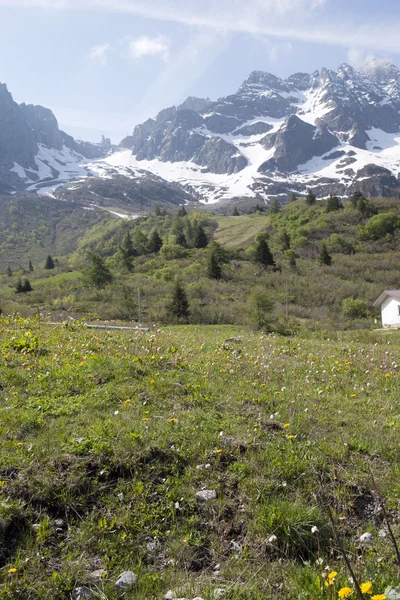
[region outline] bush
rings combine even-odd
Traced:
[[[381,214],[375,215],[369,219],[369,221],[365,224],[363,232],[363,237],[366,239],[380,239],[384,238],[388,233],[390,235],[394,233],[396,229],[400,227],[400,218],[393,213],[383,213]]]
[[[345,298],[342,302],[342,311],[345,317],[352,319],[364,319],[368,317],[368,306],[366,301],[362,299],[355,299],[351,297]]]

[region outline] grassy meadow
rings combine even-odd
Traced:
[[[400,334],[362,331],[318,333],[289,338],[233,326],[183,326],[155,328],[147,332],[91,330],[76,322],[54,327],[31,317],[0,317],[0,595],[1,599],[60,600],[75,598],[77,587],[92,591],[94,599],[162,599],[170,589],[171,597],[238,600],[304,600],[358,598],[339,547],[344,547],[355,577],[369,599],[398,584],[399,568],[388,528],[399,538],[400,458],[400,399],[399,394]],[[114,584],[124,569],[138,574],[137,585],[122,591]],[[208,501],[198,496],[201,491],[212,492]]]

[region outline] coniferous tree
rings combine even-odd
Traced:
[[[109,269],[106,265],[104,259],[99,255],[95,253],[89,253],[89,266],[85,270],[83,275],[86,283],[90,286],[100,289],[104,288],[107,284],[112,283],[113,277]]]
[[[154,229],[151,233],[149,238],[148,245],[149,251],[153,253],[158,253],[160,250],[163,244],[162,238],[161,238],[157,229]]]
[[[280,238],[281,246],[283,251],[290,250],[291,240],[289,233],[285,230],[281,233]]]
[[[7,273],[8,277],[11,277],[12,275],[12,271],[10,266],[8,266],[7,269]]]
[[[33,265],[31,261],[29,261],[29,267],[28,267],[30,272],[33,272],[34,270],[34,269]]]
[[[326,212],[332,212],[337,211],[341,209],[343,209],[343,205],[337,196],[333,196],[331,193],[330,195],[327,202]]]
[[[187,216],[187,212],[184,206],[182,206],[178,211],[178,213],[177,213],[179,217],[183,217]]]
[[[161,210],[159,205],[157,203],[154,208],[154,213],[156,217],[161,216]]]
[[[50,270],[54,269],[55,266],[53,258],[52,259],[51,255],[48,255],[46,259],[44,267],[46,270]]]
[[[207,260],[207,274],[209,278],[218,280],[222,278],[222,269],[220,260],[218,254],[217,248],[213,247],[210,250]]]
[[[202,248],[206,248],[208,244],[208,240],[207,235],[204,229],[200,224],[196,224],[194,228],[193,235],[193,246],[198,249]]]
[[[235,206],[232,212],[232,216],[239,216],[240,214],[238,208]]]
[[[187,241],[184,233],[181,230],[176,236],[176,244],[181,246],[185,248],[187,247]]]
[[[258,263],[265,267],[270,266],[274,266],[275,262],[272,254],[269,247],[266,234],[260,234],[255,238],[254,253],[254,260]]]
[[[325,265],[330,266],[332,262],[332,258],[328,251],[328,250],[325,243],[323,243],[321,247],[321,249],[320,254],[318,259],[321,265]]]
[[[312,190],[310,188],[307,192],[306,200],[306,204],[310,206],[315,204],[316,202],[316,196]]]
[[[167,307],[167,311],[169,315],[178,319],[186,319],[190,316],[189,303],[186,292],[183,286],[179,280],[177,280],[174,287],[172,298],[170,303]]]
[[[293,192],[292,191],[289,195],[288,203],[289,202],[293,202],[297,200],[296,194]]]
[[[269,206],[269,214],[276,214],[280,212],[281,208],[281,206],[278,200],[277,199],[273,199]]]
[[[32,287],[29,280],[27,279],[23,280],[22,282],[20,278],[16,285],[16,290],[15,288],[16,293],[24,293],[32,291]]]

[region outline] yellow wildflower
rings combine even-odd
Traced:
[[[10,568],[8,571],[9,574],[13,574],[17,572],[17,569],[15,568]]]
[[[372,588],[373,588],[371,580],[361,584],[360,587],[362,593],[365,594],[372,594]]]
[[[341,598],[348,598],[353,592],[353,590],[351,588],[347,587],[342,587],[338,592],[338,597]]]
[[[372,596],[371,600],[386,600],[386,595],[382,594],[377,594],[373,596]]]
[[[285,428],[286,428],[290,427],[290,424],[288,423],[286,423],[282,426]]]
[[[327,584],[328,586],[333,585],[334,582],[338,572],[332,571],[328,574],[327,579]]]

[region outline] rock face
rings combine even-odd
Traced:
[[[36,161],[41,149],[62,152],[66,149],[79,154],[80,158],[98,158],[104,155],[104,149],[101,144],[93,144],[81,142],[77,142],[70,136],[59,129],[57,121],[52,111],[41,106],[18,104],[14,101],[5,84],[0,84],[0,192],[6,192],[25,188],[26,180],[35,181],[40,178],[40,164]],[[51,165],[47,164],[52,176],[57,177],[57,163]]]
[[[285,121],[283,125],[276,134],[272,134],[263,139],[263,144],[267,149],[274,148],[275,150],[273,157],[259,167],[260,172],[271,171],[279,171],[285,173],[289,173],[295,171],[299,165],[305,163],[316,156],[321,156],[328,152],[337,146],[339,141],[335,136],[331,134],[326,126],[323,122],[319,122],[317,126],[310,125],[293,114]]]
[[[400,192],[397,176],[400,165],[400,145],[395,137],[400,131],[400,72],[394,65],[377,63],[367,72],[361,72],[344,63],[335,70],[322,69],[311,74],[297,72],[284,80],[270,73],[255,71],[250,74],[235,93],[214,101],[190,98],[178,107],[170,107],[160,112],[155,118],[135,127],[133,134],[121,141],[121,147],[130,149],[137,161],[186,162],[188,171],[195,165],[200,166],[200,173],[231,176],[243,175],[244,186],[229,189],[229,182],[214,192],[213,201],[246,195],[260,198],[268,201],[275,197],[288,196],[291,190],[301,194],[309,187],[317,188],[324,196],[332,192],[342,194],[365,181],[356,174],[365,164],[365,155],[358,154],[360,150],[368,152],[371,163],[389,171],[391,179],[383,172],[374,176],[369,189],[386,195]],[[212,195],[209,185],[203,191],[206,197]],[[189,171],[187,185],[192,184]],[[195,185],[201,197],[200,185]],[[151,163],[145,166],[152,170]]]

